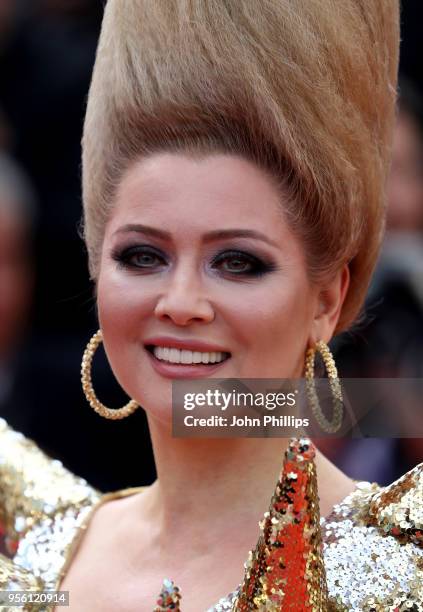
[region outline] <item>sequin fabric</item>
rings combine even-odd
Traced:
[[[287,612],[299,610],[299,601],[304,610],[326,611],[328,596],[322,548],[322,542],[319,521],[320,517],[317,490],[317,478],[314,460],[316,449],[308,438],[291,439],[285,455],[282,471],[274,492],[269,509],[260,525],[261,533],[255,550],[251,552],[246,567],[245,577],[235,604],[235,612],[247,612],[252,609],[261,610],[283,610]]]
[[[246,563],[243,583],[206,612],[238,612],[242,610],[337,612],[349,611],[366,612],[423,612],[423,462],[387,488],[366,482],[357,482],[355,491],[334,508],[328,517],[320,519],[312,444],[306,439],[292,439],[269,508],[261,523],[257,545]],[[135,492],[138,488],[102,494],[66,469],[61,462],[50,458],[41,451],[34,442],[14,430],[0,418],[0,541],[6,554],[0,554],[0,589],[37,591],[57,588],[72,557],[73,550],[87,527],[87,521],[101,501]],[[176,601],[158,598],[156,610],[183,610],[183,598],[169,579],[162,585]],[[0,606],[2,612],[24,610],[52,612],[52,606],[30,604],[27,608]]]
[[[163,582],[162,589],[159,595],[157,602],[157,606],[155,607],[153,612],[165,612],[168,610],[173,610],[173,612],[180,612],[180,605],[179,605],[181,597],[179,588],[175,585],[173,581],[166,578]]]
[[[0,555],[0,589],[5,590],[23,590],[34,591],[54,589],[72,544],[77,536],[86,516],[101,497],[101,493],[89,486],[85,480],[74,475],[64,467],[60,461],[52,459],[42,452],[33,441],[11,428],[4,419],[0,419],[0,530],[6,555]],[[31,604],[24,608],[0,606],[2,612],[25,610],[48,612],[52,609],[44,604]]]
[[[400,612],[411,610],[418,612],[423,611],[423,551],[422,540],[423,518],[423,463],[419,465],[387,487],[382,488],[366,482],[358,483],[355,491],[334,508],[330,516],[321,521],[325,550],[325,564],[330,592],[336,609],[369,612],[389,611]]]

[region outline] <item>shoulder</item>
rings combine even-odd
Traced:
[[[29,572],[43,580],[44,585],[51,584],[64,563],[67,550],[85,519],[97,502],[102,498],[102,494],[85,481],[65,468],[61,462],[50,457],[41,450],[34,441],[26,437],[9,426],[5,420],[0,418],[0,525],[4,534],[7,552],[13,557],[13,562],[20,570]],[[4,556],[2,563],[5,567],[6,561]]]
[[[9,537],[19,539],[36,520],[47,515],[51,516],[72,506],[80,506],[95,501],[101,494],[84,480],[65,468],[62,462],[49,456],[41,450],[33,440],[14,430],[4,419],[0,418],[0,520]]]
[[[423,576],[423,462],[388,486],[381,487],[375,483],[359,482],[355,491],[338,505],[327,519],[322,521],[322,529],[325,562],[329,592],[334,601],[339,601],[354,609],[368,609],[372,606],[387,610],[392,605],[400,609],[412,608],[421,602],[421,587]]]
[[[373,496],[368,511],[370,524],[375,525],[383,535],[392,535],[402,543],[411,542],[422,548],[423,544],[423,463],[421,463],[391,484],[383,488]]]

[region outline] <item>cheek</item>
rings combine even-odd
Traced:
[[[237,324],[244,336],[244,342],[249,346],[249,368],[256,372],[251,377],[270,377],[281,378],[301,375],[307,345],[312,322],[312,311],[313,297],[306,283],[292,283],[286,282],[278,285],[259,298],[255,295],[242,301],[242,306],[238,308]]]
[[[111,270],[105,269],[99,276],[97,288],[97,298],[99,321],[103,333],[104,347],[111,367],[118,381],[130,396],[134,396],[134,384],[141,374],[140,367],[140,358],[143,354],[144,349],[141,339],[144,331],[142,322],[151,311],[152,298],[147,295],[145,291],[140,291],[136,283],[121,279]]]
[[[160,419],[167,423],[171,412],[171,401],[172,397],[170,385],[162,384],[158,387],[155,383],[150,384],[151,370],[141,337],[145,332],[145,322],[150,314],[153,303],[153,296],[148,296],[146,291],[140,290],[136,283],[116,279],[116,275],[105,272],[98,278],[97,295],[99,322],[103,333],[103,345],[111,368],[116,379],[129,397],[134,399],[146,410],[153,413]]]
[[[149,294],[145,287],[140,289],[135,279],[127,278],[111,269],[105,268],[99,276],[97,290],[97,300],[100,325],[104,333],[105,339],[113,337],[120,338],[122,343],[132,337],[136,339],[140,334],[139,322],[150,312],[153,302],[153,296]]]

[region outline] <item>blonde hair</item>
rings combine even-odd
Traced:
[[[83,179],[84,229],[92,278],[97,278],[104,229],[122,173],[138,158],[158,151],[180,151],[194,156],[223,151],[249,158],[270,174],[282,188],[283,206],[292,228],[302,237],[312,280],[333,273],[349,261],[351,281],[336,331],[342,330],[353,322],[364,300],[382,238],[385,208],[384,186],[389,163],[396,90],[399,37],[399,0],[154,0],[109,0],[106,7],[87,108],[83,140]]]

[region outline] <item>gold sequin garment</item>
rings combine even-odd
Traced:
[[[63,467],[62,462],[50,458],[40,450],[34,442],[8,426],[4,419],[0,419],[0,526],[5,552],[8,557],[0,553],[0,590],[23,590],[34,591],[54,589],[58,577],[66,559],[67,553],[85,517],[102,495],[82,479],[77,477]],[[31,604],[24,608],[0,606],[2,612],[14,610],[50,610],[43,604]]]
[[[334,610],[348,610],[368,612],[404,612],[409,610],[423,612],[423,551],[421,539],[423,523],[423,464],[419,464],[395,483],[383,488],[366,482],[358,483],[355,491],[336,506],[326,519],[320,519],[324,544],[324,559],[331,602]],[[392,498],[391,491],[396,491]]]
[[[296,611],[325,612],[355,611],[360,612],[403,611],[423,612],[423,462],[387,488],[365,482],[357,483],[356,490],[333,509],[329,516],[319,520],[328,595],[327,610],[298,603]],[[37,591],[57,588],[71,560],[76,544],[83,536],[89,520],[96,508],[105,501],[140,491],[142,487],[102,494],[64,468],[60,461],[49,458],[30,440],[12,429],[0,418],[0,551],[3,543],[5,554],[0,554],[0,589],[7,590],[17,589]],[[240,586],[210,608],[209,612],[232,611],[240,591]],[[52,612],[51,606],[30,604],[26,608],[0,607],[3,612],[23,610]],[[251,602],[250,610],[275,611],[284,607],[257,607]],[[148,602],[153,610],[155,602]]]

